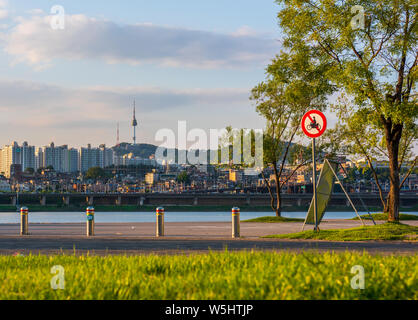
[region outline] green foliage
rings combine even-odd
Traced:
[[[254,101],[258,112],[266,121],[263,143],[264,166],[273,168],[276,183],[275,190],[276,196],[273,195],[273,190],[267,178],[263,176],[268,187],[271,199],[271,205],[277,216],[280,216],[281,208],[281,202],[280,198],[281,190],[291,176],[295,174],[296,170],[310,162],[312,158],[308,148],[301,145],[302,140],[295,144],[297,137],[304,137],[300,125],[303,115],[310,109],[324,110],[326,106],[326,97],[333,89],[328,80],[321,75],[327,70],[327,65],[320,64],[307,46],[300,44],[298,50],[283,51],[273,59],[266,69],[266,79],[253,88],[250,99]],[[292,164],[296,167],[283,180],[285,164]],[[317,149],[321,149],[320,142]]]
[[[100,167],[93,167],[89,169],[85,175],[86,180],[87,179],[91,179],[95,180],[102,179],[107,177],[106,173],[104,169]]]
[[[418,235],[418,227],[406,225],[398,223],[387,223],[374,226],[366,226],[352,229],[330,230],[322,230],[319,232],[311,231],[306,231],[298,233],[267,236],[266,238],[293,239],[310,239],[336,241],[358,241],[381,240],[394,240],[417,239]]]
[[[382,256],[354,253],[337,254],[333,253],[280,253],[251,251],[238,253],[212,253],[204,255],[123,256],[94,257],[90,256],[0,256],[0,300],[16,299],[29,300],[204,300],[272,300],[339,299],[343,300],[362,299],[418,299],[418,256]],[[62,265],[65,270],[65,290],[51,290],[50,283],[52,276],[50,272],[54,265]],[[365,267],[365,290],[353,290],[351,286],[352,267],[358,265]]]
[[[191,180],[190,177],[186,171],[184,171],[180,173],[177,178],[177,181],[181,183],[189,184]]]
[[[303,115],[311,108],[322,110],[326,109],[326,98],[332,91],[330,84],[321,75],[326,70],[326,66],[318,64],[307,49],[307,47],[301,47],[301,52],[282,52],[274,58],[266,70],[266,80],[258,84],[252,91],[251,100],[255,101],[258,113],[266,119],[266,125],[264,141],[264,151],[265,165],[269,166],[281,161],[294,160],[303,160],[310,155],[298,145],[292,143],[296,136],[301,136],[300,123]],[[289,145],[289,151],[285,152]]]
[[[315,57],[320,65],[326,66],[322,76],[331,81],[341,98],[333,105],[340,121],[336,129],[327,133],[335,136],[333,142],[346,152],[368,158],[369,164],[375,159],[384,158],[389,159],[391,166],[391,190],[392,198],[389,209],[391,219],[396,220],[398,216],[400,179],[398,168],[414,158],[412,151],[413,144],[418,138],[418,114],[416,86],[418,53],[418,39],[417,8],[415,0],[359,0],[338,1],[322,0],[276,0],[283,7],[278,15],[280,24],[286,35],[283,46],[290,51],[301,53],[308,52]],[[354,23],[364,21],[364,25]],[[364,10],[363,16],[360,9]]]
[[[372,214],[373,219],[376,221],[387,221],[388,219],[388,214],[382,213],[378,213],[376,214]],[[410,221],[413,220],[418,220],[418,215],[404,214],[400,214],[400,220]],[[366,215],[362,215],[361,218],[367,220],[371,220],[370,216],[368,214]],[[360,220],[358,219],[360,218],[356,217],[351,220]]]

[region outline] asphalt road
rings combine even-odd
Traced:
[[[19,224],[0,224],[0,254],[6,255],[19,253],[46,254],[84,254],[88,253],[97,255],[114,254],[166,254],[204,252],[211,250],[257,250],[292,251],[313,250],[322,251],[355,251],[384,254],[418,254],[418,243],[398,241],[339,242],[304,240],[294,240],[260,239],[260,236],[296,232],[301,230],[302,223],[281,223],[277,224],[251,223],[241,223],[241,239],[231,239],[231,223],[218,222],[206,223],[167,223],[165,227],[166,234],[165,238],[155,238],[155,224],[149,223],[96,224],[95,237],[89,238],[85,236],[85,224],[30,224],[30,236],[19,237]],[[321,225],[321,229],[351,228],[359,225],[358,221],[342,220],[329,220]],[[410,221],[411,225],[418,225],[418,221]]]

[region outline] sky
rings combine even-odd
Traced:
[[[132,142],[133,132],[131,124],[133,99],[136,100],[138,123],[137,142],[157,144],[154,136],[159,129],[168,128],[177,131],[178,121],[187,121],[187,128],[218,129],[231,125],[235,128],[264,128],[264,122],[255,111],[255,107],[249,99],[251,88],[264,79],[265,67],[280,49],[281,34],[276,19],[278,7],[273,0],[214,0],[208,1],[176,0],[136,1],[60,0],[48,1],[0,0],[0,145],[26,141],[31,145],[42,146],[54,141],[56,145],[66,144],[76,147],[101,144],[116,145],[116,122],[120,122],[120,141]],[[51,21],[56,21],[57,11],[50,12],[56,4],[65,10],[65,29],[51,28]]]

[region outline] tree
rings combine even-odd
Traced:
[[[298,49],[301,45],[307,46],[318,57],[319,62],[329,67],[324,76],[335,84],[340,92],[345,93],[352,101],[353,108],[350,119],[345,125],[357,124],[362,127],[362,136],[376,137],[376,146],[379,142],[389,162],[390,174],[390,190],[388,200],[388,221],[399,221],[400,188],[402,183],[400,179],[400,168],[403,162],[402,144],[410,139],[417,140],[415,127],[418,115],[416,85],[418,51],[417,44],[417,6],[414,0],[383,0],[378,2],[370,0],[342,1],[316,0],[277,0],[283,6],[278,16],[281,26],[286,34],[285,47]]]
[[[258,113],[266,119],[266,127],[264,135],[264,165],[273,169],[275,184],[274,188],[268,179],[262,174],[271,198],[271,207],[276,212],[276,216],[281,216],[282,206],[281,196],[282,188],[299,169],[309,163],[312,159],[309,147],[305,148],[295,143],[296,137],[301,134],[300,124],[303,116],[309,109],[313,108],[323,110],[325,106],[326,96],[331,92],[331,88],[327,80],[319,76],[325,71],[326,66],[315,63],[310,54],[306,46],[301,46],[299,52],[281,52],[266,69],[266,81],[259,83],[252,91],[251,99],[255,101]],[[285,166],[292,161],[298,165],[286,174]]]
[[[93,167],[89,169],[88,170],[85,176],[86,179],[91,179],[95,180],[102,179],[107,177],[106,173],[104,169],[100,167]]]
[[[180,173],[177,178],[177,182],[187,184],[191,183],[190,182],[190,177],[186,171],[184,171]]]
[[[365,159],[368,166],[370,176],[375,182],[378,189],[380,199],[382,204],[382,208],[385,213],[389,213],[390,201],[390,197],[383,192],[382,183],[387,178],[375,166],[376,161],[380,159],[388,159],[387,149],[385,147],[385,137],[383,131],[369,126],[367,121],[361,118],[363,113],[357,113],[355,108],[349,102],[346,97],[341,96],[336,104],[333,108],[337,113],[340,122],[332,132],[344,146],[346,152],[354,155],[358,155]],[[413,123],[406,123],[402,135],[399,145],[399,154],[401,155],[399,161],[399,174],[405,173],[405,175],[400,184],[400,190],[416,165],[417,159],[412,152],[414,139],[418,136],[418,126]],[[388,176],[390,177],[390,171]]]

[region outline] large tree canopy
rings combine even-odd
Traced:
[[[389,194],[388,209],[390,222],[399,220],[400,169],[410,142],[417,139],[416,125],[418,114],[416,87],[418,49],[417,44],[417,9],[416,2],[412,0],[355,1],[313,0],[277,0],[282,7],[278,16],[286,37],[284,44],[287,49],[298,51],[300,47],[308,46],[320,63],[329,67],[323,75],[336,85],[338,92],[346,94],[351,100],[351,115],[343,114],[342,123],[349,128],[361,129],[362,136],[371,137],[364,146],[380,147],[389,161],[391,190]]]
[[[311,53],[308,47],[301,45],[298,51],[290,52],[282,52],[274,58],[266,70],[266,79],[253,88],[251,98],[256,104],[257,112],[266,119],[266,128],[264,134],[264,165],[273,169],[275,185],[273,189],[269,180],[263,175],[264,180],[268,188],[271,199],[271,206],[277,216],[281,216],[281,191],[284,186],[299,168],[307,164],[312,158],[306,148],[294,143],[297,136],[301,134],[300,124],[303,114],[312,108],[323,110],[326,106],[326,97],[333,91],[328,80],[321,76],[328,66],[320,64],[312,58]],[[293,170],[285,175],[285,165],[296,159],[300,160]]]

